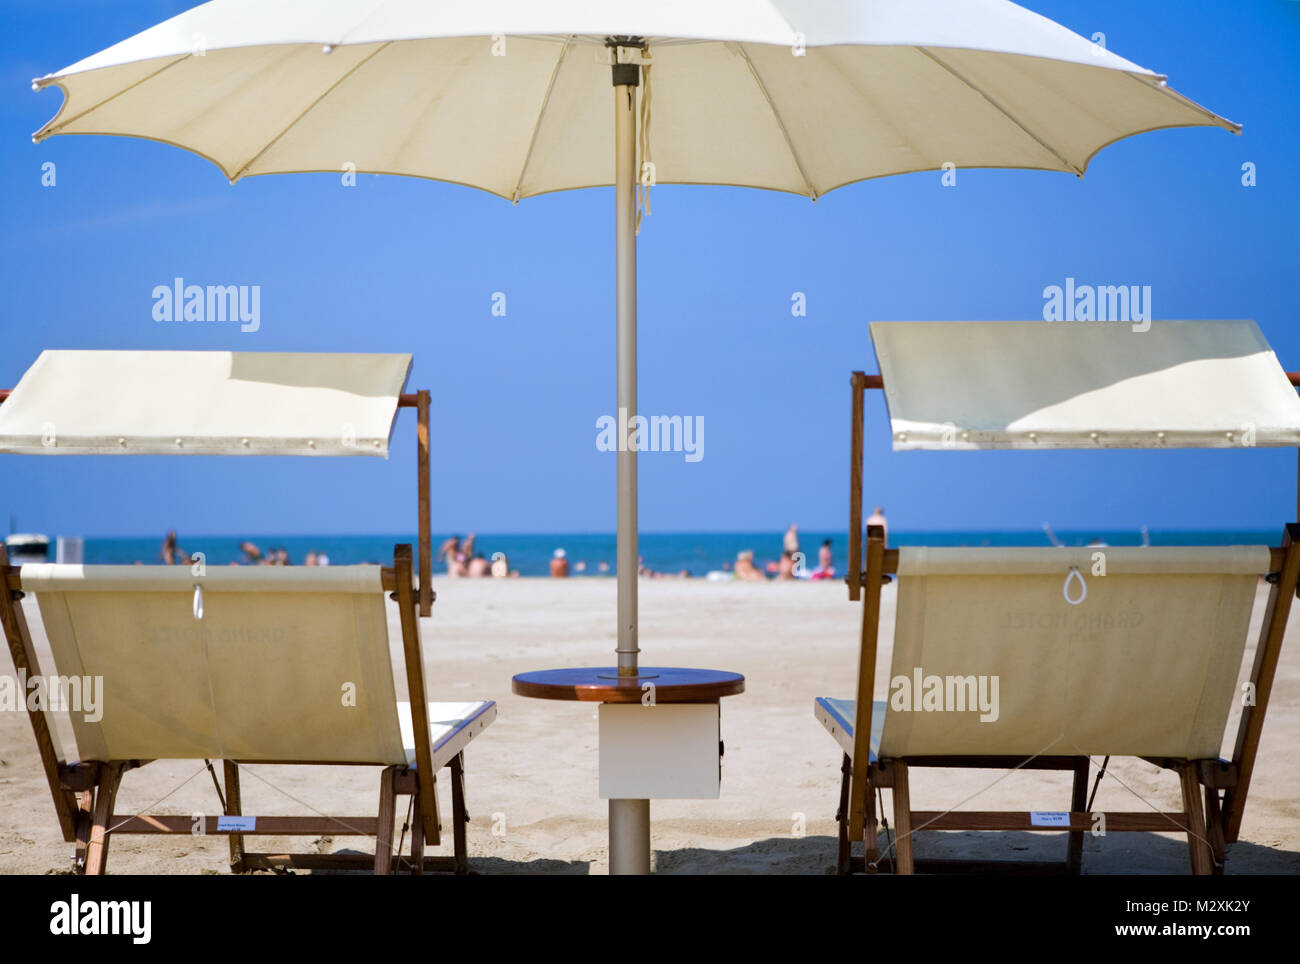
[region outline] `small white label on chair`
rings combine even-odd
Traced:
[[[253,832],[256,828],[257,816],[218,816],[218,832]]]
[[[1068,812],[1030,812],[1031,825],[1037,827],[1057,827],[1068,828],[1070,823]]]

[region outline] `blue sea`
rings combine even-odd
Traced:
[[[760,568],[779,559],[784,531],[707,533],[640,533],[639,548],[645,565],[653,571],[701,577],[734,561],[738,552],[751,549]],[[415,534],[291,536],[198,536],[181,533],[177,542],[186,553],[203,552],[208,564],[223,565],[244,559],[239,545],[247,539],[264,551],[284,548],[292,564],[302,564],[309,552],[325,553],[332,564],[391,563],[393,546],[401,542],[416,543]],[[557,548],[564,548],[574,577],[601,577],[615,574],[615,534],[607,533],[507,534],[480,533],[474,550],[490,558],[497,552],[505,552],[510,568],[525,576],[547,576],[550,559]],[[1043,546],[1051,544],[1043,531],[890,531],[890,545],[975,546]],[[159,563],[163,535],[150,537],[84,539],[84,562],[91,564]],[[1202,531],[1173,530],[1150,532],[1152,545],[1277,544],[1281,530]],[[1098,540],[1111,545],[1142,545],[1141,532],[1129,531],[1061,531],[1054,534],[1064,544],[1082,546]],[[845,532],[800,531],[801,548],[814,566],[817,550],[824,539],[831,539],[837,569],[844,572],[848,541]],[[435,552],[447,534],[435,534]]]

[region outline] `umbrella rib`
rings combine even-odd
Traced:
[[[393,41],[386,41],[364,58],[350,68],[307,106],[289,123],[230,177],[232,183],[239,180],[249,168],[255,163],[313,109],[358,70],[390,45]]]
[[[996,100],[985,91],[928,49],[917,45],[915,49],[931,60],[963,84],[980,96],[1044,149],[1055,157],[1064,165],[1078,176],[1082,178],[1084,171],[1032,131]]]
[[[1211,119],[1215,125],[1236,135],[1241,135],[1243,126],[1218,115],[1175,90],[1167,86],[1167,77],[1163,75],[1154,75],[1150,80],[1126,71],[1125,74],[1148,90],[1153,90],[1172,98],[1182,104]]]
[[[550,76],[544,97],[533,130],[525,157],[512,194],[512,203],[517,203],[520,198],[520,191],[526,172],[531,160],[544,116],[549,105],[558,74],[572,45],[572,40],[566,40],[561,49],[560,54]]]
[[[805,185],[808,197],[816,202],[818,195],[800,159],[788,130],[765,84],[744,48],[743,44],[738,43],[731,46],[739,52],[764,98],[784,138],[793,161]]]
[[[183,54],[144,77],[127,86],[115,91],[98,102],[75,115],[60,121],[56,127],[55,122],[59,120],[58,115],[45,127],[40,130],[35,136],[38,142],[53,134],[58,132],[58,128],[64,127],[84,117],[108,103],[141,85],[151,80],[177,64],[189,59],[192,54]]]

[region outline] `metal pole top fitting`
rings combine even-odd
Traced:
[[[647,45],[642,38],[626,36],[607,37],[605,45],[611,52],[612,85],[617,86],[637,87],[640,83],[640,67]]]

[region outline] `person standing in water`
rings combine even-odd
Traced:
[[[444,541],[440,547],[437,556],[439,562],[446,558],[448,576],[453,577],[463,577],[466,573],[466,558],[459,537],[453,535]]]
[[[798,529],[796,524],[791,524],[784,536],[783,541],[783,551],[792,557],[799,552],[799,548]]]
[[[885,543],[888,544],[888,524],[882,507],[877,505],[866,523],[867,526],[878,525],[885,530]]]
[[[164,565],[186,564],[191,561],[191,556],[179,547],[175,530],[168,532],[160,551],[160,557]]]

